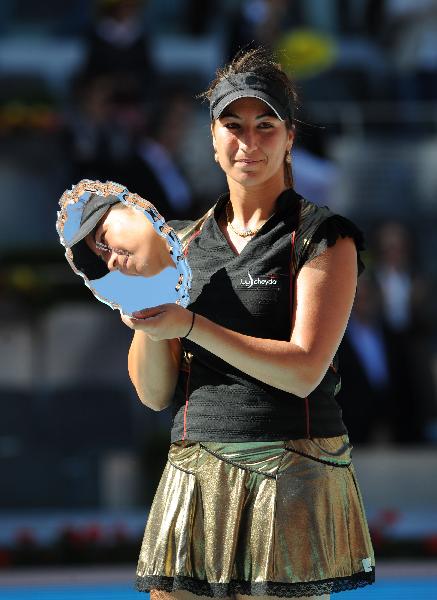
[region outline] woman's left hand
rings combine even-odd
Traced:
[[[165,339],[171,339],[185,336],[191,327],[193,313],[185,308],[173,303],[168,303],[133,312],[131,317],[122,314],[122,321],[132,329],[144,331],[152,340],[157,341]]]

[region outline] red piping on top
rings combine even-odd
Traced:
[[[291,307],[293,310],[294,296],[294,284],[293,263],[293,259],[295,244],[295,229],[292,233],[291,244],[291,250],[290,271],[290,289]]]
[[[292,231],[291,244],[291,249],[290,272],[290,291],[291,307],[293,311],[294,297],[294,284],[293,261],[295,246],[296,230]],[[305,405],[305,420],[306,434],[309,439],[310,437],[310,422],[309,405],[309,401],[308,397],[304,397]]]
[[[189,388],[191,369],[191,365],[189,362],[188,367],[188,372],[186,381],[185,396],[185,404],[183,422],[183,433],[182,440],[186,440],[187,418],[188,405],[189,397]]]
[[[292,233],[292,252],[294,252],[295,241],[295,237],[296,231],[295,229]]]

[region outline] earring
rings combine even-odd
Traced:
[[[219,161],[218,153],[216,152],[215,151],[214,158],[215,162],[218,163]]]
[[[285,156],[285,161],[287,164],[291,164],[291,156],[290,152],[287,152]]]

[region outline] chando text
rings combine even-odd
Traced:
[[[274,277],[266,278],[261,277],[257,276],[254,279],[248,271],[248,278],[240,279],[241,285],[245,286],[249,288],[257,285],[260,286],[277,285],[277,281]]]

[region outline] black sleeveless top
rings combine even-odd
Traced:
[[[293,189],[288,189],[277,198],[276,211],[237,256],[232,250],[217,223],[218,217],[229,198],[228,194],[221,196],[205,217],[197,222],[168,221],[181,239],[193,275],[188,308],[229,329],[255,337],[289,341],[291,332],[292,295],[294,275],[304,264],[334,244],[338,237],[351,236],[355,239],[359,274],[364,268],[358,252],[363,249],[363,235],[351,221],[339,215],[335,215],[326,207],[319,207],[301,197]],[[189,339],[181,339],[184,354],[173,400],[173,420],[171,442],[186,439],[197,441],[258,441],[296,439],[306,437],[330,437],[347,433],[335,395],[340,390],[340,376],[336,357],[318,387],[305,399],[274,387],[246,374]]]

